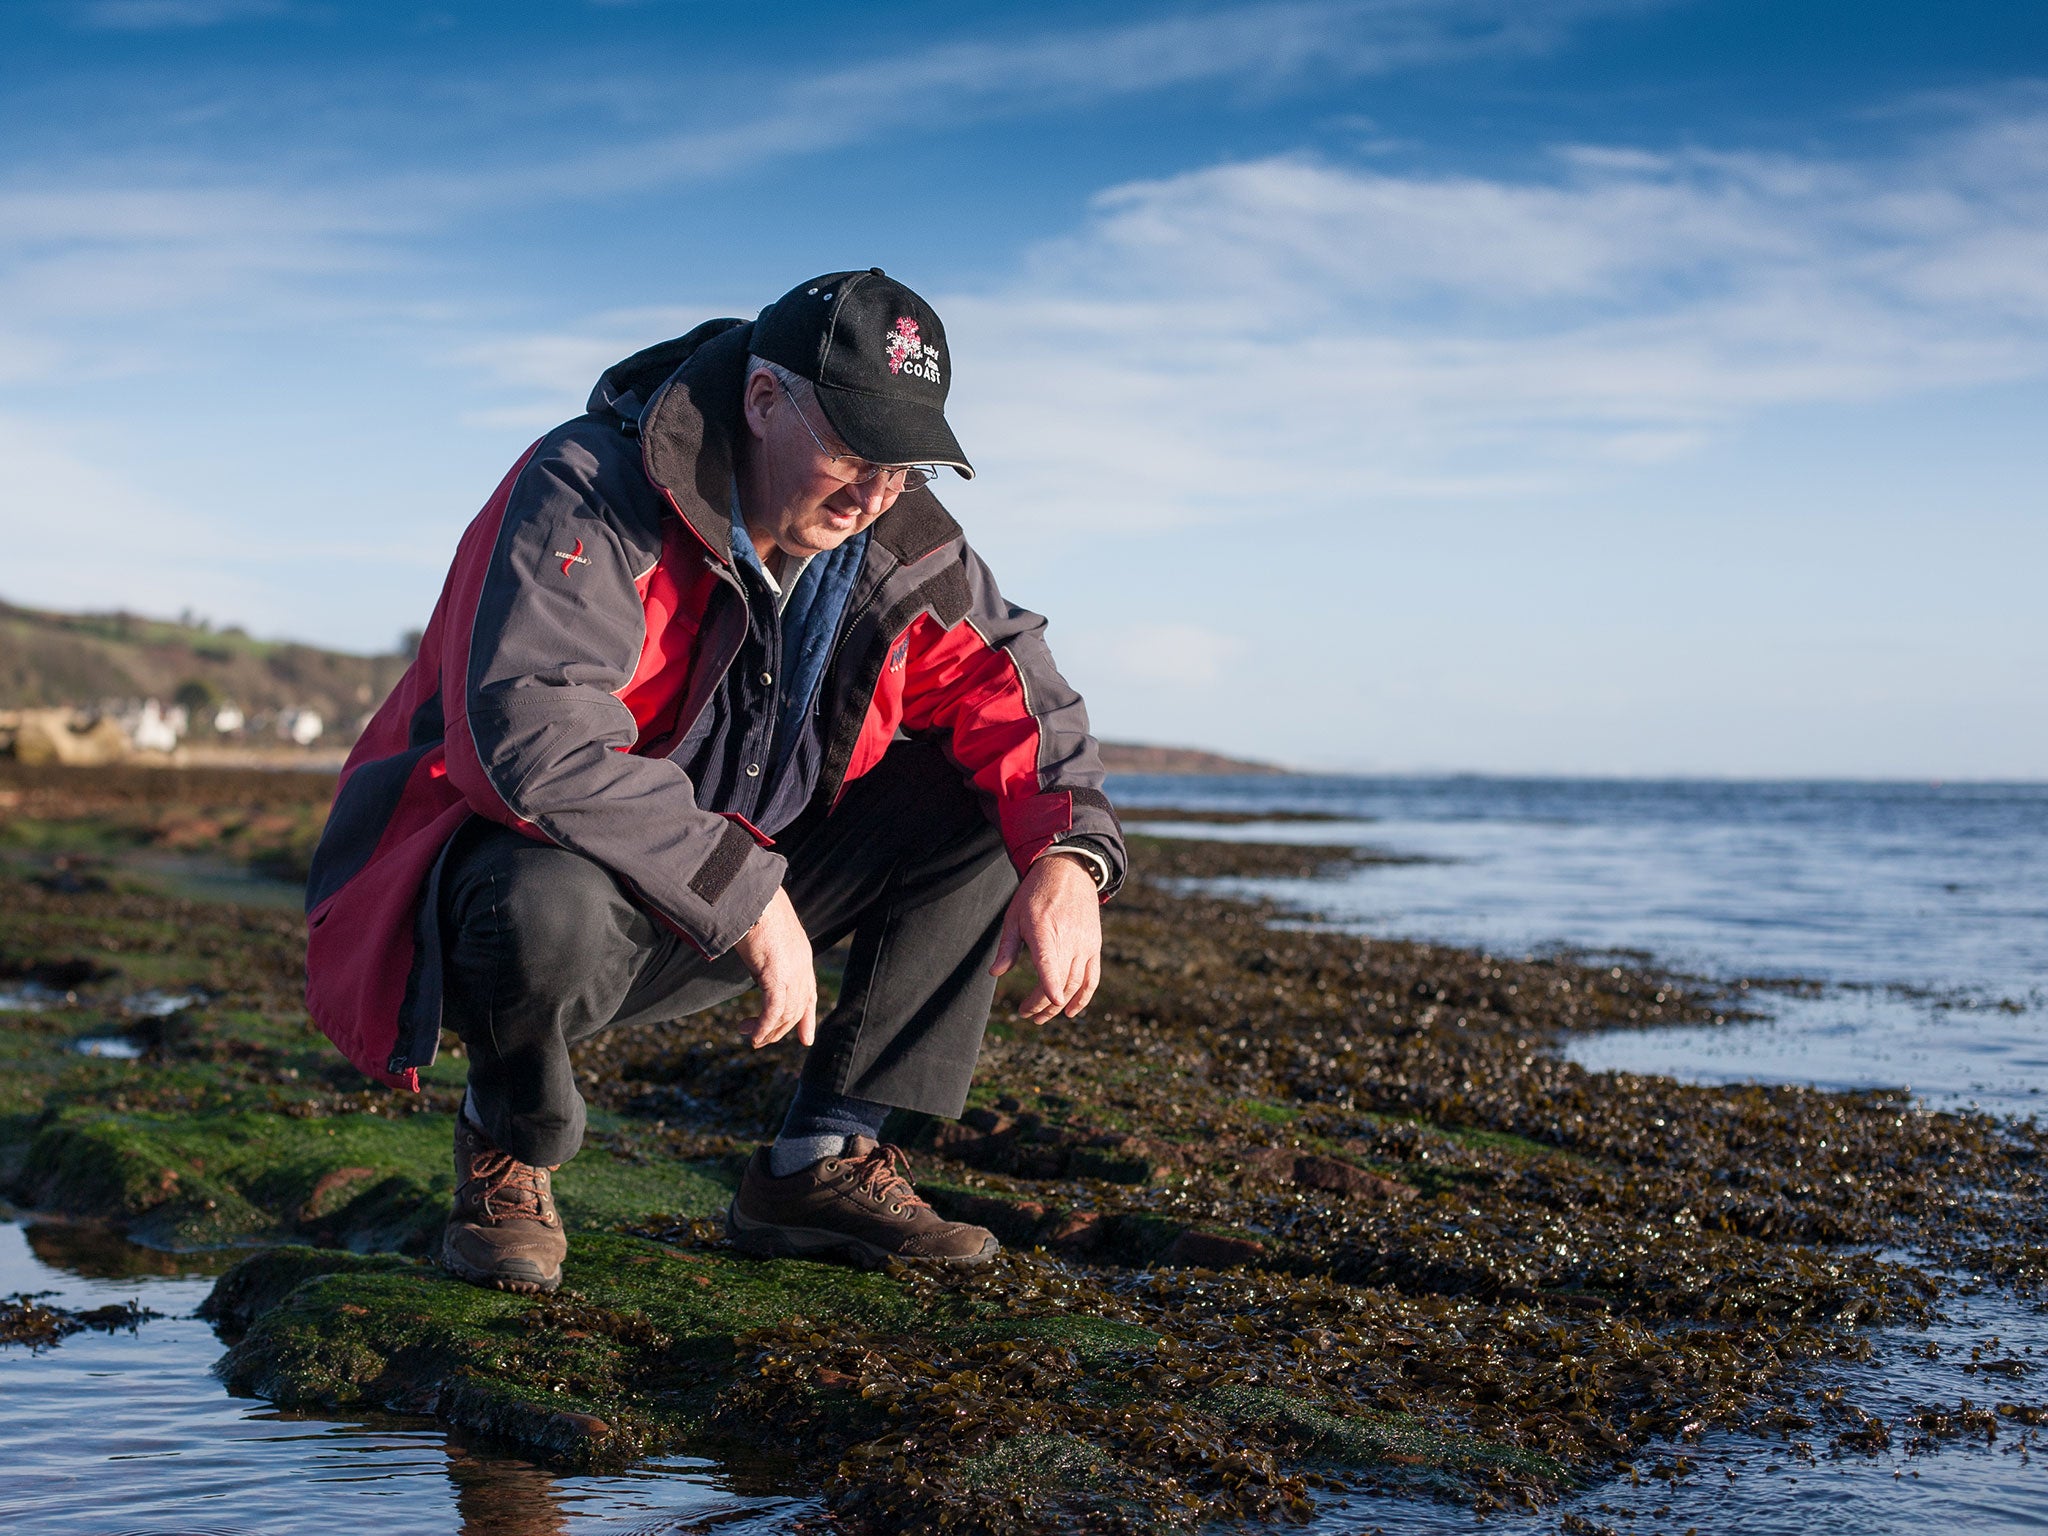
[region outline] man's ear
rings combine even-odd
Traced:
[[[780,390],[773,375],[764,369],[758,369],[749,374],[743,392],[743,411],[748,428],[756,441],[765,440],[769,413],[780,403]]]

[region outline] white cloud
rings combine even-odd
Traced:
[[[1515,0],[1283,0],[1114,25],[934,46],[802,77],[770,93],[764,109],[712,127],[697,127],[507,177],[498,195],[538,185],[591,197],[678,180],[729,178],[773,161],[890,136],[909,127],[926,134],[949,122],[1020,112],[1037,113],[1199,83],[1268,91],[1312,73],[1368,78],[1486,54],[1537,54],[1555,45],[1572,27],[1592,17],[1662,8],[1673,0],[1549,0],[1537,9]]]
[[[556,156],[529,149],[508,169],[451,173],[387,158],[351,174],[324,144],[311,173],[275,179],[290,149],[266,143],[266,167],[237,181],[217,163],[201,175],[141,156],[127,164],[68,165],[46,156],[0,185],[0,314],[18,316],[47,372],[90,364],[117,372],[162,365],[166,347],[143,327],[124,330],[110,360],[106,335],[80,336],[78,328],[139,317],[216,327],[298,326],[363,310],[343,280],[381,272],[416,290],[423,281],[418,241],[473,217],[572,197],[596,203],[661,184],[733,177],[765,164],[992,115],[1033,114],[1202,81],[1266,91],[1314,71],[1375,75],[1476,54],[1542,51],[1585,17],[1653,7],[1668,0],[1558,0],[1534,20],[1516,0],[1283,0],[1139,22],[946,44],[789,78],[751,93],[752,113],[691,99],[675,115],[698,125],[648,139],[614,135],[601,152]],[[71,14],[99,29],[197,28],[274,14],[329,15],[285,0],[90,0]],[[482,102],[529,101],[540,112],[560,109],[562,81],[492,77],[444,83],[441,94],[474,113]],[[626,75],[572,86],[645,106],[675,94],[674,77]],[[327,101],[321,119],[346,142],[348,112]],[[539,407],[491,407],[483,415],[504,420]],[[389,298],[369,306],[387,316],[405,306]],[[433,108],[421,104],[417,124],[434,123]]]
[[[0,384],[81,372],[104,375],[175,366],[194,332],[211,351],[227,332],[306,332],[369,308],[386,315],[417,307],[416,301],[378,298],[367,291],[398,265],[397,238],[407,230],[404,215],[320,194],[223,187],[16,187],[0,187],[0,315],[15,334],[0,367]]]
[[[1015,282],[980,292],[935,295],[962,367],[951,413],[984,476],[972,493],[980,506],[1044,524],[1140,531],[1249,516],[1350,516],[1387,499],[1541,495],[1701,453],[1733,426],[1779,406],[1871,399],[2043,375],[2048,358],[2048,114],[1980,123],[1886,164],[1570,145],[1542,178],[1405,175],[1296,156],[1217,166],[1104,191],[1085,227],[1029,253]],[[473,419],[541,429],[573,411],[603,365],[720,309],[694,307],[602,313],[546,333],[479,339],[461,356],[512,398]]]
[[[1516,181],[1388,173],[1294,156],[1219,166],[1103,192],[1085,229],[1040,248],[1008,289],[939,299],[962,369],[956,414],[993,500],[1084,525],[1141,529],[1263,512],[1301,517],[1394,497],[1522,494],[1572,487],[1616,464],[1659,462],[1699,451],[1730,426],[1776,406],[1861,400],[2042,375],[2048,360],[2048,116],[1987,123],[1887,165],[1579,147],[1560,154],[1551,177]]]

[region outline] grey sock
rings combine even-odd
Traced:
[[[849,1138],[839,1133],[796,1137],[778,1136],[770,1149],[769,1164],[771,1175],[783,1178],[839,1153]]]
[[[783,1178],[841,1152],[849,1138],[859,1135],[878,1140],[890,1106],[801,1084],[769,1154],[770,1174]]]

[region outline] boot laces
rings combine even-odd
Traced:
[[[547,1170],[520,1162],[501,1150],[491,1149],[471,1159],[469,1185],[476,1187],[475,1199],[486,1219],[494,1221],[510,1217],[546,1221]],[[505,1202],[502,1210],[496,1202],[501,1199]]]
[[[925,1207],[928,1203],[918,1195],[907,1177],[909,1158],[901,1148],[891,1144],[880,1144],[853,1164],[856,1176],[855,1188],[857,1192],[869,1194],[879,1203],[912,1207]]]

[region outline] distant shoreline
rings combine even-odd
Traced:
[[[1105,769],[1111,773],[1168,775],[1290,776],[1294,771],[1270,763],[1241,759],[1207,751],[1187,748],[1105,741],[1100,744]]]

